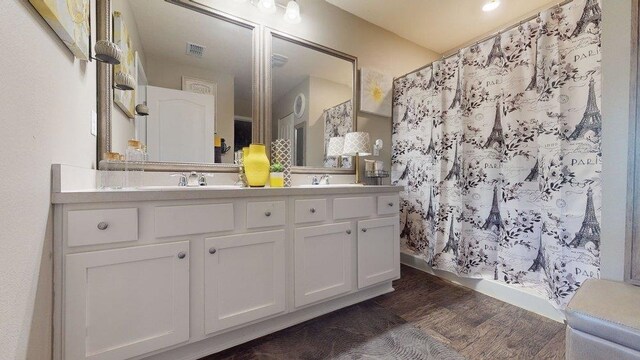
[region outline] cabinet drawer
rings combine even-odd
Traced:
[[[78,246],[122,242],[138,240],[138,208],[128,208],[126,209],[110,209],[88,210],[75,210],[67,212],[67,238],[68,246]]]
[[[271,201],[267,202],[249,202],[247,205],[247,228],[256,228],[265,227],[282,226],[285,224],[286,210],[285,201]]]
[[[196,234],[208,233],[224,231],[229,231],[234,229],[234,207],[232,203],[226,203],[222,204],[193,205],[179,206],[155,207],[155,237],[161,237],[178,236]]]
[[[295,200],[295,224],[314,222],[320,222],[326,220],[326,203],[327,203],[326,199],[311,199],[307,200]]]
[[[350,198],[335,198],[333,204],[333,216],[334,220],[363,217],[370,217],[375,211],[373,197],[352,197]]]
[[[387,196],[379,196],[377,203],[377,211],[378,215],[383,215],[398,214],[399,210],[399,195],[389,195]]]

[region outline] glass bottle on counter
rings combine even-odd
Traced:
[[[143,184],[143,164],[145,160],[144,152],[142,149],[142,144],[137,140],[133,139],[128,141],[128,144],[125,155],[125,187],[130,188],[140,188]]]
[[[100,178],[99,189],[106,190],[117,189],[121,189],[124,184],[124,173],[115,169],[117,169],[116,162],[121,162],[121,154],[114,152],[107,152],[104,157],[106,161],[103,163],[101,162]]]

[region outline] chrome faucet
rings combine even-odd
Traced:
[[[313,176],[312,179],[311,184],[314,185],[329,185],[330,175],[326,174],[319,176]]]
[[[194,171],[187,175],[183,173],[172,174],[172,176],[179,176],[178,186],[186,187],[208,186],[207,179],[208,176],[213,176],[212,174],[198,173]]]

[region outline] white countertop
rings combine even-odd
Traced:
[[[403,191],[403,186],[384,185],[380,186],[368,185],[361,186],[347,185],[341,186],[336,184],[329,186],[314,186],[279,188],[263,188],[205,187],[186,187],[182,188],[172,187],[151,187],[132,190],[128,189],[118,190],[88,190],[53,192],[50,201],[54,204],[122,202],[177,200],[215,199],[228,198],[259,197],[294,196],[335,195],[398,192]]]

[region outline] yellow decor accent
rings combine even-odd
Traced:
[[[270,169],[270,165],[269,160],[266,154],[265,147],[263,144],[251,144],[249,148],[248,154],[244,159],[244,164],[247,180],[250,187],[264,187],[269,179]]]
[[[276,173],[272,172],[269,177],[270,181],[270,187],[275,188],[285,187],[284,186],[284,174],[285,173],[281,172]]]
[[[217,147],[221,147],[221,138],[220,136],[216,134],[214,137],[214,146]]]

